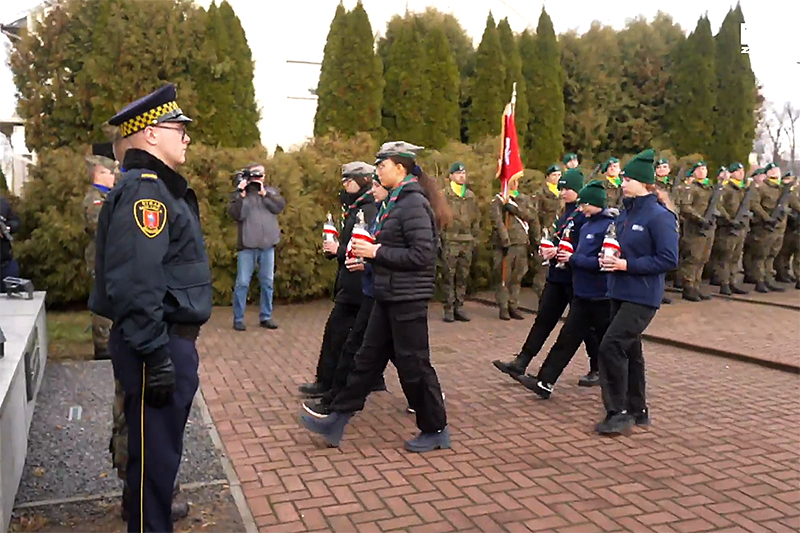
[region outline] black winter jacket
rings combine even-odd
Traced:
[[[339,237],[339,245],[336,256],[339,266],[334,291],[336,303],[360,305],[363,298],[362,285],[361,279],[364,272],[358,271],[352,272],[345,267],[347,245],[357,220],[358,211],[362,210],[364,214],[364,219],[367,224],[374,219],[377,211],[377,206],[371,194],[357,201],[363,194],[371,189],[371,185],[367,185],[355,194],[352,200],[355,206],[347,212]]]
[[[374,284],[374,297],[377,302],[398,302],[430,299],[434,295],[438,236],[433,214],[428,199],[424,196],[421,186],[416,182],[411,182],[403,188],[394,206],[384,221],[376,242],[382,244],[373,260]]]

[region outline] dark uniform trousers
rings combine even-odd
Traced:
[[[374,298],[365,296],[359,309],[353,324],[345,340],[333,377],[331,387],[326,390],[322,397],[322,401],[323,405],[330,405],[335,397],[346,385],[348,376],[353,367],[355,357],[363,342],[369,320],[374,304]]]
[[[346,385],[336,396],[329,407],[331,411],[348,413],[362,410],[373,386],[380,378],[389,360],[393,359],[402,388],[411,408],[416,411],[417,426],[422,432],[431,433],[444,429],[447,423],[445,410],[439,381],[430,361],[428,330],[428,301],[419,301],[375,303],[369,318],[362,345],[356,354],[353,367],[348,376]]]
[[[332,384],[342,349],[359,311],[360,305],[356,304],[342,303],[337,302],[332,309],[325,326],[316,373],[316,381],[322,385],[324,390],[328,390]]]
[[[199,382],[198,370],[199,360],[194,340],[170,334],[168,348],[176,373],[176,390],[171,404],[159,409],[147,405],[143,400],[143,361],[132,352],[117,328],[113,326],[110,337],[110,348],[115,377],[119,379],[125,392],[124,410],[128,426],[128,447],[127,480],[131,498],[130,517],[128,521],[128,532],[173,532],[171,513],[174,483],[177,476],[182,455],[184,431]]]
[[[570,304],[569,313],[556,341],[542,365],[538,375],[539,380],[548,384],[554,384],[568,364],[581,344],[592,330],[598,338],[602,339],[608,327],[611,317],[611,305],[609,299],[591,300],[574,297]],[[591,371],[597,371],[597,360],[593,359]]]
[[[645,379],[645,365],[642,351],[641,336],[657,312],[657,308],[611,299],[611,321],[600,345],[600,372],[603,400],[607,413],[619,413],[625,410],[636,412],[646,408]]]
[[[536,317],[520,353],[526,368],[543,347],[547,339],[557,324],[567,306],[573,299],[573,289],[571,284],[547,282],[542,293]],[[590,370],[598,370],[598,350],[600,338],[594,328],[590,328],[589,332],[583,339],[590,362]]]
[[[1,281],[7,277],[19,277],[19,268],[16,259],[10,259],[12,260],[0,264],[0,292],[4,292],[4,287]]]

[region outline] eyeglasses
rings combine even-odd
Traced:
[[[185,141],[187,134],[186,128],[182,126],[180,126],[176,128],[169,127],[162,125],[155,125],[152,127],[175,131],[181,133],[181,141]]]

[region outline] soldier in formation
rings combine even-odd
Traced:
[[[788,171],[784,175],[784,180],[791,179],[791,195],[788,202],[789,206],[789,212],[787,216],[787,223],[781,250],[775,259],[776,281],[790,283],[795,283],[795,288],[800,289],[800,187],[797,182],[797,178]],[[790,267],[792,272],[788,271]]]
[[[535,215],[532,221],[529,234],[531,244],[533,248],[534,262],[536,268],[533,280],[533,289],[537,297],[537,301],[540,301],[544,287],[547,270],[546,266],[541,264],[541,259],[536,257],[536,248],[543,237],[552,239],[554,231],[554,225],[558,218],[563,204],[558,186],[562,173],[559,164],[553,164],[546,171],[545,181],[540,188],[534,192],[532,206]]]
[[[603,184],[606,191],[607,201],[607,206],[611,208],[617,208],[621,202],[622,194],[620,172],[620,163],[619,159],[615,157],[611,157],[603,164],[601,170],[605,177]]]

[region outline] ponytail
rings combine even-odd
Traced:
[[[430,178],[415,161],[409,158],[395,156],[390,158],[395,164],[401,165],[406,169],[410,169],[409,173],[417,178],[425,196],[428,200],[434,215],[436,225],[438,229],[446,227],[450,222],[452,218],[452,213],[446,200],[435,179]]]

